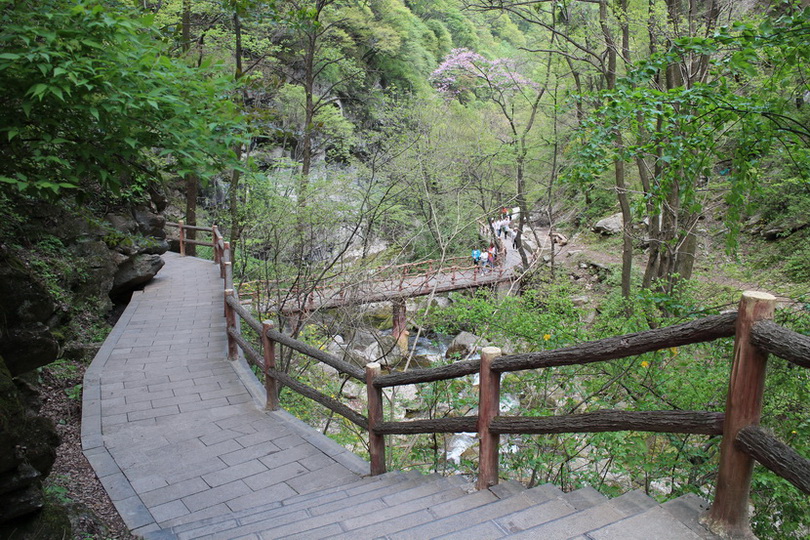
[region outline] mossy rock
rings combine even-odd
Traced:
[[[73,538],[71,522],[67,510],[60,505],[53,502],[46,502],[42,510],[33,515],[0,524],[0,540],[8,539],[19,540],[32,540]]]

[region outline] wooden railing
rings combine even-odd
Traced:
[[[220,266],[220,277],[226,280],[226,288],[233,288],[232,272],[230,269],[230,243],[225,241],[216,224],[210,227],[191,226],[185,225],[183,221],[175,223],[166,221],[165,226],[179,229],[179,252],[181,256],[186,256],[186,246],[189,244],[211,247],[213,252],[213,261]],[[211,240],[205,241],[186,238],[186,232],[190,230],[211,234]]]
[[[512,278],[511,270],[500,265],[486,269],[471,263],[470,257],[457,257],[443,260],[435,260],[381,267],[323,278],[320,284],[297,281],[288,283],[276,281],[250,281],[240,284],[240,298],[249,299],[255,310],[260,312],[277,311],[285,315],[300,312],[331,308],[349,304],[381,302],[397,298],[421,296],[434,292],[438,293],[496,283]],[[284,300],[278,303],[270,302],[271,290],[284,290]]]
[[[341,415],[368,432],[371,475],[385,473],[385,435],[477,432],[480,442],[477,488],[483,489],[498,483],[499,438],[503,434],[535,434],[621,431],[625,430],[676,433],[722,435],[720,462],[715,497],[704,521],[716,533],[730,537],[749,533],[748,498],[754,459],[805,492],[810,494],[810,461],[759,427],[763,395],[766,359],[770,353],[804,368],[810,367],[810,338],[772,323],[776,298],[766,293],[744,292],[737,312],[713,316],[678,325],[619,336],[555,350],[502,356],[498,347],[484,347],[480,360],[465,361],[439,367],[383,375],[379,363],[369,363],[364,370],[326,352],[296,340],[278,331],[270,321],[259,323],[240,303],[234,288],[229,263],[225,262],[225,305],[230,359],[237,359],[237,346],[248,360],[264,373],[267,409],[279,408],[278,391],[281,384]],[[608,410],[578,414],[545,417],[501,416],[499,407],[501,373],[607,361],[731,336],[735,337],[734,354],[725,411],[642,411]],[[383,388],[453,379],[479,373],[479,416],[393,422],[383,421]],[[343,375],[366,383],[368,401],[366,416],[275,368],[276,343],[331,366]],[[243,321],[261,336],[260,352],[240,332],[239,321]],[[220,261],[229,259],[228,243],[224,243]]]

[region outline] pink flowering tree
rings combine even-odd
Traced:
[[[515,243],[518,248],[524,267],[528,267],[528,258],[522,242],[523,233],[528,215],[526,199],[525,163],[528,151],[527,138],[534,124],[540,101],[546,91],[540,85],[517,72],[513,61],[506,59],[490,60],[475,52],[464,48],[452,49],[444,60],[431,75],[430,80],[438,91],[463,103],[469,101],[470,93],[480,100],[493,102],[507,121],[512,136],[505,146],[514,154],[516,185],[515,200],[520,208],[520,217]],[[526,111],[526,115],[519,115],[519,111]]]
[[[430,80],[439,91],[451,97],[461,97],[464,92],[472,92],[480,99],[490,99],[495,101],[512,99],[517,93],[524,97],[533,96],[539,88],[538,84],[528,79],[516,71],[514,62],[508,59],[500,59],[490,60],[475,52],[465,48],[458,48],[450,51],[444,60],[430,76]]]

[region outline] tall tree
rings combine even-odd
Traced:
[[[520,212],[516,243],[524,266],[528,267],[529,263],[525,248],[521,242],[527,223],[529,208],[527,203],[526,170],[526,161],[529,150],[529,135],[534,127],[541,100],[545,93],[545,88],[520,74],[503,59],[489,60],[477,53],[464,49],[455,49],[450,53],[433,73],[432,78],[439,89],[448,94],[457,96],[463,92],[471,92],[481,99],[490,101],[495,104],[507,124],[509,131],[509,138],[506,143],[515,161],[515,200],[520,208]]]
[[[242,121],[230,104],[215,98],[230,91],[233,84],[207,65],[198,70],[168,56],[156,29],[122,6],[115,9],[92,0],[75,1],[44,0],[24,3],[3,3],[0,9],[4,30],[0,37],[0,83],[8,97],[0,103],[0,185],[42,196],[59,194],[62,190],[105,191],[142,190],[168,172],[183,176],[192,170],[208,178],[219,167],[232,165],[230,146],[235,129]]]

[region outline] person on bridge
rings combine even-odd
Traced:
[[[486,274],[487,268],[491,268],[491,263],[489,259],[489,251],[483,251],[480,255],[479,260],[482,271]]]
[[[518,247],[516,242],[517,238],[517,234],[515,230],[514,230],[510,228],[508,230],[508,236],[511,242],[513,249],[517,249]]]
[[[473,264],[476,265],[479,263],[479,260],[481,256],[481,250],[480,250],[476,248],[472,250],[472,254]]]
[[[488,250],[487,248],[488,257],[490,264],[490,266],[494,266],[498,264],[498,251],[494,243],[490,243]]]

